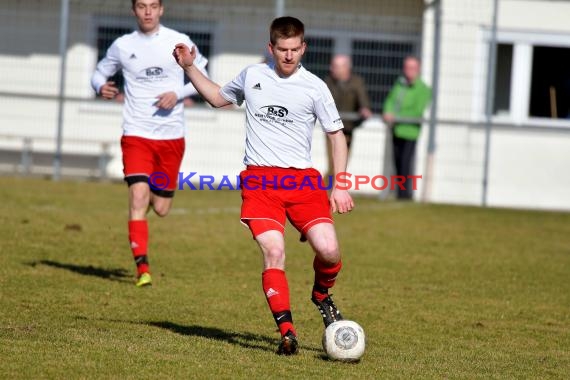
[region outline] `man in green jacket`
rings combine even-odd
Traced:
[[[399,77],[386,98],[383,108],[383,118],[387,125],[392,128],[393,136],[393,149],[395,166],[397,175],[406,177],[412,174],[416,142],[420,133],[421,123],[402,122],[398,119],[420,119],[431,100],[431,89],[420,79],[420,62],[418,58],[410,56],[404,59],[403,68],[403,76]],[[397,199],[412,199],[412,182],[407,180],[403,189],[397,187]]]

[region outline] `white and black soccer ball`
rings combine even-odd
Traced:
[[[329,358],[333,360],[346,361],[352,362],[359,361],[365,350],[365,334],[363,328],[356,322],[348,320],[342,320],[331,323],[324,331],[322,341],[324,350]]]

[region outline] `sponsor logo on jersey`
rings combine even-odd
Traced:
[[[137,81],[141,82],[145,82],[162,81],[162,80],[167,78],[168,77],[165,73],[164,75],[164,70],[160,67],[147,67],[149,68],[142,69],[139,73],[139,74],[136,78]]]
[[[132,53],[129,59],[136,59],[137,58],[135,54],[136,53]]]
[[[252,89],[261,90],[261,86],[260,83],[258,83],[252,87]]]
[[[151,76],[158,76],[162,74],[163,70],[162,68],[158,67],[150,67],[145,69],[146,76],[150,77]]]
[[[290,113],[288,109],[282,106],[276,105],[268,105],[259,108],[261,112],[256,112],[255,115],[260,121],[264,121],[278,124],[284,126],[288,124],[293,123],[293,119],[285,117]]]
[[[284,107],[276,105],[269,105],[267,106],[261,107],[262,110],[266,110],[266,116],[272,116],[282,118],[288,115],[289,111]]]

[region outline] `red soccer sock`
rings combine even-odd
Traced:
[[[279,269],[271,268],[266,270],[262,274],[262,281],[263,289],[271,311],[278,326],[281,334],[283,337],[290,329],[296,336],[296,332],[294,328],[290,307],[289,289],[287,279],[284,271]]]
[[[137,268],[137,273],[139,277],[144,272],[149,272],[149,265],[147,256],[148,236],[148,224],[146,220],[132,220],[128,222],[129,238],[130,245]]]
[[[328,289],[334,286],[336,278],[342,267],[342,261],[340,260],[335,264],[331,266],[325,264],[316,257],[315,258],[313,263],[313,267],[315,272],[315,277],[312,295],[315,298],[319,301],[323,301],[324,299],[328,297]]]

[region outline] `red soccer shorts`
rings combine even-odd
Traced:
[[[125,181],[130,185],[134,183],[141,182],[154,183],[156,186],[151,186],[151,190],[158,195],[168,197],[172,197],[177,186],[178,175],[185,149],[185,142],[184,138],[168,140],[158,140],[148,139],[136,136],[122,136],[121,141]]]
[[[304,241],[306,232],[313,226],[320,223],[333,223],[328,196],[325,189],[326,185],[320,177],[320,173],[314,169],[302,169],[248,166],[240,175],[242,198],[241,221],[249,227],[254,238],[264,232],[271,230],[284,231],[286,219],[301,233],[301,240]]]

